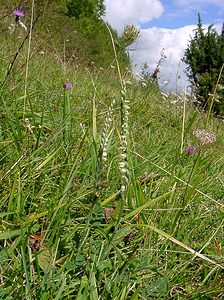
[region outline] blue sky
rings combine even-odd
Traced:
[[[188,25],[197,24],[197,15],[199,11],[200,13],[204,24],[218,23],[222,23],[224,18],[224,0],[104,0],[106,7],[106,18],[113,27],[119,31],[121,31],[123,26],[128,23],[128,24],[132,23],[143,28],[156,27],[173,29],[182,27]]]
[[[168,57],[164,60],[160,70],[160,80],[161,84],[168,81],[167,89],[172,90],[178,90],[189,86],[185,72],[186,66],[182,61],[183,56],[189,42],[194,33],[197,23],[197,14],[200,13],[205,30],[208,25],[213,24],[219,33],[224,19],[224,0],[132,0],[105,0],[106,10],[106,14],[105,18],[116,31],[121,34],[125,25],[133,24],[141,31],[138,39],[131,47],[130,57],[131,57],[134,73],[141,73],[141,67],[146,62],[151,73],[154,69],[160,57],[160,53],[164,48],[164,54]]]
[[[171,0],[161,1],[164,8],[164,13],[160,17],[141,24],[141,28],[146,28],[155,26],[158,27],[168,28],[172,29],[182,27],[186,25],[191,25],[197,23],[197,17],[198,13],[200,13],[202,20],[204,24],[210,24],[222,22],[224,17],[224,12],[221,8],[221,5],[205,3],[201,0],[201,5],[196,5],[191,8],[189,7],[177,5],[177,2]],[[224,0],[220,0],[220,2],[224,2]]]

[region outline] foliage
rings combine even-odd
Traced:
[[[203,27],[200,15],[198,15],[198,25],[194,36],[191,40],[185,52],[183,60],[188,66],[187,71],[187,75],[191,83],[199,104],[204,110],[208,110],[211,108],[214,113],[219,114],[224,114],[224,75],[222,71],[222,67],[224,63],[224,25],[220,36],[213,27],[213,25],[209,25],[206,33]]]
[[[72,17],[72,16],[78,19],[82,16],[88,17],[95,17],[99,18],[102,17],[105,11],[105,7],[103,1],[104,0],[81,0],[83,1],[77,0],[68,0],[66,5],[67,11],[68,16]]]
[[[94,15],[82,14],[78,19],[70,17],[66,15],[66,1],[64,0],[48,1],[38,0],[38,4],[35,9],[35,21],[38,17],[38,23],[34,22],[34,27],[33,36],[36,40],[36,51],[51,52],[51,53],[57,49],[57,55],[61,58],[64,56],[70,63],[83,69],[87,67],[90,69],[100,68],[108,68],[108,66],[113,65],[115,57],[109,32],[111,30],[121,69],[123,70],[130,67],[130,60],[121,39],[113,28],[109,25],[105,24],[104,20]],[[6,32],[8,31],[9,21],[14,21],[13,16],[10,16],[13,8],[16,7],[11,2],[9,7],[2,4],[4,14],[8,18],[3,18],[4,24],[1,28]],[[24,5],[25,18],[27,17],[30,11],[31,2]],[[49,42],[49,32],[56,37]],[[26,24],[26,19],[23,20]],[[46,39],[47,42],[42,42]]]
[[[112,70],[112,50],[97,57],[98,65],[86,68],[90,58],[86,48],[93,45],[94,34],[82,36],[79,20],[74,21],[62,15],[46,14],[39,19],[33,30],[31,44],[26,40],[20,49],[12,68],[8,72],[22,39],[27,33],[19,29],[11,36],[5,30],[0,31],[1,44],[0,53],[0,218],[0,258],[1,264],[0,299],[61,299],[124,300],[147,299],[222,299],[224,294],[223,279],[223,186],[224,182],[223,145],[224,124],[215,117],[208,125],[209,133],[216,131],[208,143],[208,131],[200,130],[205,122],[203,114],[194,111],[186,104],[184,119],[182,114],[183,108],[181,100],[174,107],[168,98],[164,98],[152,82],[146,89],[125,71],[125,66],[118,72],[122,62],[118,54]],[[192,154],[181,151],[181,142],[184,146],[195,145],[196,151]],[[71,63],[71,52],[67,58],[68,47],[81,57]],[[107,32],[100,30],[98,44]],[[105,59],[103,69],[99,67],[99,58]],[[4,19],[4,29],[11,19]],[[112,32],[118,50],[116,35]],[[182,131],[182,119],[186,125]],[[76,53],[76,47],[81,47],[80,51]],[[107,39],[108,48],[112,46]],[[31,52],[28,57],[29,44]]]
[[[155,69],[151,72],[150,73],[149,67],[147,63],[143,63],[141,67],[141,74],[140,79],[145,85],[149,85],[151,83],[158,86],[158,81],[160,70],[161,65],[166,58],[167,58],[165,54],[165,50],[164,47],[160,53],[160,57],[158,61],[157,62]]]
[[[100,18],[86,16],[82,15],[79,19],[73,18],[66,16],[64,7],[62,2],[58,2],[49,6],[47,10],[43,12],[39,20],[39,23],[36,29],[38,33],[37,39],[41,37],[43,39],[48,37],[48,30],[58,37],[53,39],[53,48],[51,43],[46,43],[47,52],[53,52],[56,46],[58,54],[61,57],[65,55],[66,59],[68,59],[70,63],[83,69],[87,67],[90,69],[100,68],[108,68],[109,65],[114,64],[114,53],[112,47],[112,43],[109,31],[111,31],[114,41],[121,69],[129,68],[130,64],[130,60],[125,49],[125,46],[120,42],[120,38],[115,30],[114,30]],[[51,16],[51,22],[46,23],[46,19],[49,17],[49,13]]]

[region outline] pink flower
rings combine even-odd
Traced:
[[[192,153],[196,152],[196,147],[192,146],[187,146],[186,148],[186,152],[189,154],[194,154]]]
[[[12,12],[14,16],[18,17],[16,18],[23,17],[24,17],[24,15],[23,11],[19,10],[21,9],[14,9],[16,10],[12,10],[14,11]]]
[[[65,80],[64,85],[64,89],[71,89],[71,84],[69,80],[67,80],[69,79]]]

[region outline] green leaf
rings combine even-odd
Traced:
[[[120,229],[115,233],[114,238],[115,241],[121,239],[122,239],[126,236],[133,230],[133,226],[126,226]]]
[[[46,272],[52,267],[52,254],[50,250],[46,246],[42,246],[40,251],[37,255],[38,262],[41,268]]]
[[[4,232],[0,232],[0,240],[9,239],[10,239],[21,234],[22,233],[22,229],[15,229],[17,230],[12,230]]]
[[[36,171],[38,171],[46,165],[53,157],[57,154],[61,147],[59,147],[59,148],[52,153],[53,154],[48,155],[46,159],[40,164],[36,167]]]
[[[81,280],[81,283],[80,288],[78,294],[76,298],[76,300],[87,300],[88,298],[88,280],[86,276],[83,276]]]
[[[120,298],[120,300],[125,300],[126,299],[127,287],[128,286],[125,286],[122,291]]]
[[[94,272],[91,273],[90,285],[91,283],[90,288],[90,300],[98,300],[99,298],[97,288],[96,280]]]
[[[146,290],[147,296],[152,297],[160,297],[165,295],[168,291],[168,283],[166,278],[164,277],[159,277],[159,278],[155,280],[156,281],[150,283],[149,286],[147,286]]]
[[[122,219],[121,217],[121,222],[125,221],[133,217],[138,215],[139,214],[145,209],[151,207],[153,207],[156,203],[162,199],[167,197],[168,196],[173,192],[171,191],[168,192],[154,199],[149,199],[145,204],[141,206],[136,209],[132,210],[129,214],[125,215]]]
[[[131,298],[131,300],[138,300],[139,299],[138,294],[139,296],[139,287],[134,293]]]

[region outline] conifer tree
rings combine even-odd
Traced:
[[[213,102],[212,107],[213,112],[217,114],[224,114],[224,94],[223,90],[224,80],[224,74],[220,74],[224,60],[224,25],[222,29],[221,35],[219,35],[212,25],[208,26],[207,33],[203,27],[200,15],[199,13],[197,28],[194,35],[185,51],[183,61],[188,65],[186,73],[190,81],[200,107],[206,110],[210,109],[210,103]],[[214,95],[215,90],[216,94]]]

